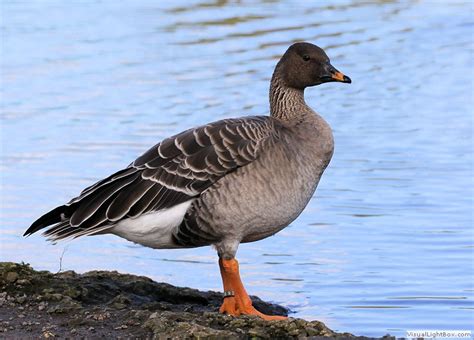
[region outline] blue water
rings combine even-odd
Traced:
[[[472,329],[473,319],[473,103],[473,7],[471,2],[379,1],[294,2],[265,1],[248,3],[187,1],[163,2],[132,1],[119,5],[111,1],[48,1],[16,2],[1,1],[1,186],[0,247],[1,260],[29,262],[35,268],[56,271],[61,267],[81,272],[94,269],[110,269],[150,276],[156,280],[203,289],[221,290],[216,254],[211,247],[186,250],[151,250],[112,236],[91,237],[51,246],[39,235],[25,239],[20,236],[35,218],[79,193],[81,189],[123,167],[160,139],[192,126],[227,117],[268,114],[268,82],[277,59],[293,41],[308,40],[326,49],[334,65],[353,79],[352,85],[330,83],[307,90],[307,102],[325,117],[335,131],[336,153],[308,207],[293,224],[272,238],[241,246],[238,253],[244,281],[251,293],[291,308],[295,317],[323,320],[332,329],[363,335],[405,335],[406,329]]]

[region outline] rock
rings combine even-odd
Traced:
[[[164,283],[157,283],[146,277],[102,271],[93,271],[83,274],[77,274],[71,271],[54,274],[43,271],[36,271],[26,264],[0,262],[0,320],[6,320],[0,326],[3,338],[29,338],[34,334],[47,338],[57,337],[62,338],[98,338],[213,339],[247,339],[251,338],[266,339],[282,338],[287,339],[318,339],[322,338],[345,339],[364,339],[347,333],[337,334],[318,321],[308,321],[291,318],[281,321],[267,321],[250,316],[233,317],[217,313],[222,300],[222,294],[217,292],[203,292],[189,288],[180,288]],[[289,312],[283,307],[265,302],[255,297],[251,297],[256,308],[267,314],[285,315]]]
[[[25,279],[20,279],[16,281],[17,285],[21,285],[26,286],[31,284],[31,282],[29,280]]]
[[[63,293],[67,296],[75,299],[80,297],[82,292],[80,289],[76,289],[70,288]]]
[[[132,303],[131,299],[121,293],[114,298],[112,300],[109,304],[112,308],[119,309],[124,309]]]
[[[79,302],[75,301],[69,297],[67,296],[62,296],[62,300],[57,300],[60,302],[58,303],[53,305],[46,311],[50,314],[62,314],[69,313],[73,314],[76,311],[80,310],[82,306]]]
[[[22,304],[26,302],[27,300],[27,296],[25,295],[21,295],[23,296],[19,296],[16,298],[16,302],[20,304]]]
[[[17,281],[17,280],[19,276],[19,274],[15,272],[7,272],[5,276],[5,280],[10,283],[12,283],[16,281]]]

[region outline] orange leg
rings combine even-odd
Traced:
[[[223,302],[219,310],[220,313],[236,316],[240,315],[237,309],[235,296],[230,296],[224,297]],[[219,259],[219,263],[220,271],[222,279],[224,292],[233,292],[233,289],[228,275],[227,275],[222,263],[223,259]]]
[[[224,302],[220,308],[220,312],[235,316],[242,315],[255,315],[267,320],[282,320],[287,319],[287,317],[281,316],[274,316],[266,315],[258,311],[252,306],[252,302],[245,289],[241,281],[239,271],[239,266],[237,260],[234,259],[228,260],[222,259],[219,259],[219,264],[225,292],[233,292],[235,296],[228,296],[224,298]]]

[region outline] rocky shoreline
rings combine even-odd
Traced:
[[[0,262],[0,338],[16,339],[21,338],[97,338],[124,339],[261,339],[369,339],[346,333],[335,333],[321,322],[290,318],[284,321],[265,321],[255,317],[233,317],[217,313],[223,294],[216,292],[202,292],[194,289],[177,287],[164,283],[158,283],[146,277],[106,271],[93,271],[83,274],[67,271],[55,274],[45,271],[35,271],[29,265],[6,262]],[[287,310],[280,306],[263,302],[256,297],[252,297],[255,307],[265,313],[279,315],[287,315]]]

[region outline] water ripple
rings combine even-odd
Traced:
[[[124,166],[159,140],[192,126],[227,117],[268,114],[268,85],[274,65],[289,44],[303,40],[312,41],[326,49],[334,65],[353,79],[352,85],[330,84],[306,90],[306,101],[332,125],[336,144],[334,156],[309,206],[295,222],[272,238],[240,246],[238,254],[243,277],[251,293],[290,307],[298,318],[321,319],[334,329],[370,336],[382,336],[388,332],[402,337],[407,328],[438,328],[440,323],[451,329],[467,329],[473,317],[472,258],[472,196],[472,83],[467,79],[473,70],[472,15],[470,2],[387,1],[291,2],[269,1],[247,2],[193,0],[189,2],[68,3],[56,2],[6,2],[2,4],[1,113],[1,211],[0,251],[4,259],[29,262],[37,268],[56,271],[62,255],[64,268],[83,271],[100,268],[126,271],[183,286],[219,290],[221,283],[215,252],[212,248],[157,251],[132,244],[113,236],[90,237],[54,247],[39,237],[21,238],[23,231],[37,216],[64,202],[95,181]]]

